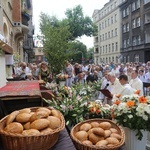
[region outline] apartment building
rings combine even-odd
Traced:
[[[30,44],[33,45],[32,38],[34,27],[33,29],[32,21],[32,0],[0,0],[0,49],[0,69],[1,74],[0,79],[0,87],[4,86],[6,83],[6,78],[12,75],[12,71],[13,57],[13,53],[16,52],[20,55],[20,61],[24,61],[29,62],[29,56],[32,56],[33,52],[31,51],[33,51],[32,47],[28,48],[24,48],[24,40],[26,36],[28,38],[30,34],[31,40]],[[29,25],[29,20],[31,21],[30,26]]]
[[[121,6],[120,4],[120,8],[122,16],[122,43],[121,52],[123,60],[121,61],[126,62],[146,62],[150,60],[150,8],[150,0],[126,0]]]
[[[103,8],[99,10],[95,10],[93,14],[93,19],[94,23],[96,23],[98,27],[98,35],[94,37],[94,62],[97,64],[104,63],[106,64],[112,62],[116,63],[120,63],[121,59],[120,51],[121,47],[121,24],[121,17],[119,5],[125,0],[110,0],[109,2],[105,4]]]

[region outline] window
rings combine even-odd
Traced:
[[[126,15],[129,15],[129,7],[127,7],[126,10]]]
[[[126,40],[123,40],[123,48],[126,48]]]
[[[112,52],[114,52],[114,43],[112,43]]]
[[[111,18],[111,24],[113,24],[113,15]]]
[[[123,25],[123,33],[127,32],[126,31],[126,25]]]
[[[100,55],[102,52],[102,47],[100,47]]]
[[[103,42],[104,40],[104,33],[103,35]]]
[[[114,62],[114,57],[112,57],[112,62]]]
[[[115,0],[114,5],[115,8],[117,6],[117,2]]]
[[[104,23],[102,21],[102,29],[104,29]]]
[[[109,64],[111,62],[111,58],[109,56]]]
[[[139,55],[137,53],[134,58],[135,63],[136,62],[139,62]]]
[[[105,33],[105,38],[107,41],[107,33]]]
[[[107,27],[107,21],[105,19],[105,27]]]
[[[106,46],[106,54],[107,52],[107,44]]]
[[[137,20],[137,27],[141,26],[140,25],[140,17],[138,17]]]
[[[99,24],[99,28],[101,31],[101,24]]]
[[[103,53],[104,55],[104,50],[105,50],[103,45]]]
[[[135,2],[133,2],[132,5],[132,11],[136,10],[135,9]]]
[[[111,11],[113,8],[113,3],[111,6]]]
[[[116,23],[117,21],[117,14],[115,14],[115,19],[114,17]]]
[[[127,23],[126,26],[126,30],[128,33],[129,29],[129,23]]]
[[[127,42],[127,47],[129,47],[130,46],[130,42],[128,37]]]
[[[101,34],[100,36],[100,42],[101,40]]]
[[[108,27],[110,24],[110,19],[108,17]]]
[[[116,42],[116,51],[118,51],[118,42]]]
[[[141,36],[139,36],[141,35],[137,36],[137,43],[138,45],[141,44]]]
[[[150,0],[144,0],[144,4],[146,4],[150,2]]]
[[[123,17],[127,16],[126,15],[126,12],[124,8],[123,13]]]
[[[136,37],[133,37],[133,46],[137,45],[136,44]]]
[[[135,25],[135,19],[133,19],[132,22],[132,28],[133,28],[137,27]]]
[[[111,50],[111,44],[109,44],[109,53]]]
[[[140,9],[140,0],[137,0],[136,6],[138,10],[139,7]]]
[[[108,38],[110,38],[110,30],[108,33]]]
[[[115,36],[117,36],[117,27],[115,30]]]
[[[112,38],[113,36],[113,31],[112,29],[111,36]]]

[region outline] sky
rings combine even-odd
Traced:
[[[66,17],[65,15],[65,11],[68,9],[71,9],[78,5],[81,5],[83,10],[84,16],[88,16],[92,18],[93,13],[95,9],[100,9],[110,0],[32,0],[33,2],[33,23],[35,27],[35,35],[39,34],[40,33],[39,28],[39,16],[41,12],[43,12],[51,16],[55,16],[60,20]],[[83,43],[89,48],[93,47],[93,37],[89,37],[83,36],[77,40],[81,41]]]

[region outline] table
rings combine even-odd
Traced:
[[[27,107],[32,107],[41,106],[42,102],[41,97],[41,93],[38,81],[34,80],[35,81],[11,81],[7,83],[7,85],[1,88],[0,89],[0,118],[4,117],[5,116],[15,110],[20,109]]]

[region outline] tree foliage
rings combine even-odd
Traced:
[[[40,29],[43,36],[43,49],[45,53],[47,60],[50,64],[52,66],[53,70],[55,73],[59,73],[59,71],[63,69],[66,60],[70,60],[72,59],[77,62],[81,63],[82,62],[82,58],[86,59],[87,52],[86,47],[84,44],[78,41],[75,41],[75,39],[82,36],[83,35],[92,36],[96,30],[95,26],[90,18],[91,17],[85,16],[83,14],[82,7],[79,5],[72,9],[67,9],[65,13],[66,14],[66,18],[61,20],[59,20],[54,16],[50,16],[44,13],[41,13],[40,18]]]
[[[83,35],[90,36],[94,35],[97,30],[97,28],[93,23],[90,17],[86,16],[83,15],[83,12],[82,7],[83,6],[79,5],[77,6],[72,9],[67,9],[65,13],[66,16],[68,21],[68,25],[70,26],[70,32],[72,36],[71,39],[73,40],[77,38],[82,36]]]
[[[82,61],[83,58],[85,61],[87,53],[87,49],[86,44],[85,46],[82,42],[78,41],[73,41],[71,44],[72,55],[71,59],[75,62],[82,63],[83,59]]]
[[[42,13],[40,17],[41,18],[40,25],[41,31],[44,36],[44,40],[43,43],[44,47],[43,48],[46,55],[46,57],[48,61],[52,67],[52,68],[55,73],[59,73],[59,71],[63,69],[65,62],[69,57],[69,53],[67,54],[66,52],[69,48],[70,50],[69,46],[68,39],[70,35],[69,28],[70,27],[66,25],[65,22],[62,22],[58,20],[54,17],[49,18],[47,15]]]

